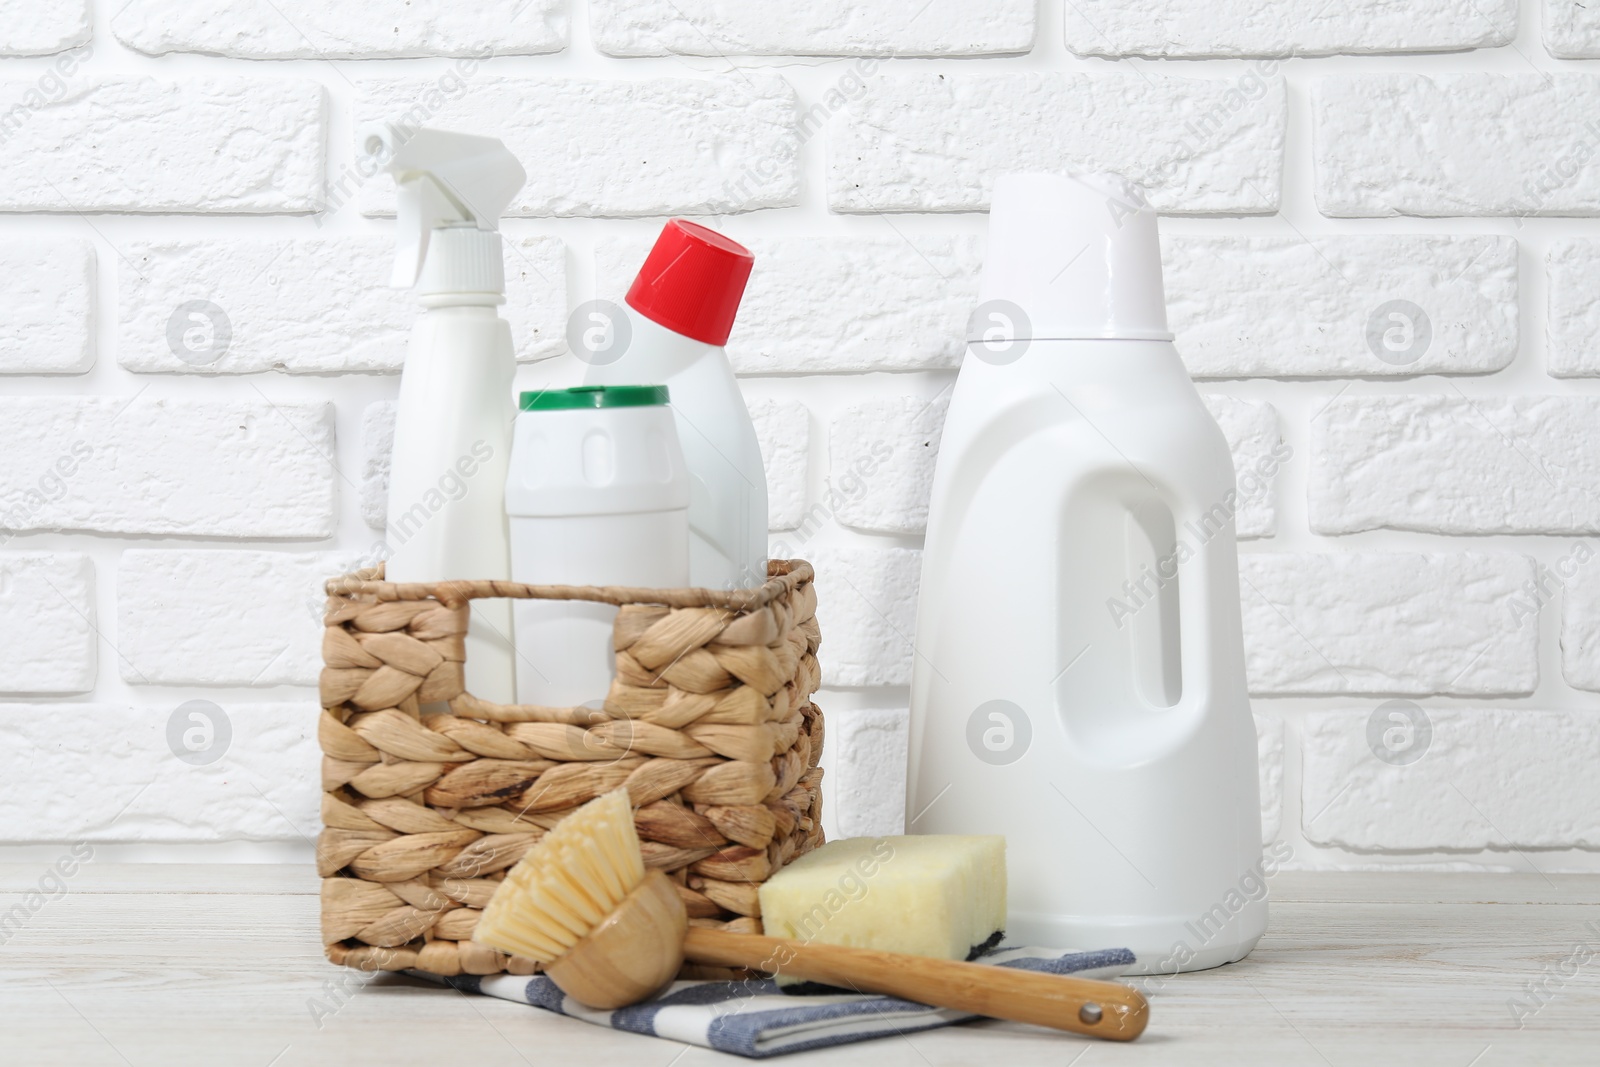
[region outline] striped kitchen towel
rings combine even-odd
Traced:
[[[593,1010],[566,997],[547,977],[461,976],[444,980],[456,988],[539,1007],[613,1029],[660,1037],[754,1058],[759,1058],[941,1027],[974,1018],[972,1014],[922,1005],[888,996],[847,994],[797,996],[781,993],[772,979],[740,981],[678,981],[650,1001],[612,1011]],[[1107,979],[1129,972],[1136,960],[1126,948],[1073,952],[1036,948],[1001,948],[979,958],[977,962],[996,966]]]

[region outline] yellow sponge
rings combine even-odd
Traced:
[[[914,835],[878,838],[853,838],[832,841],[792,862],[767,880],[758,891],[763,927],[768,936],[958,960],[969,958],[981,949],[998,943],[1005,924],[1006,893],[1005,840],[1003,836]]]

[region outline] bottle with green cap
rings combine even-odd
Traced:
[[[510,532],[512,580],[533,584],[657,587],[688,586],[690,483],[666,385],[590,386],[522,393],[514,428],[505,497]],[[613,674],[612,628],[616,607],[580,601],[516,600],[513,607],[517,703],[551,706],[597,705],[607,694]]]

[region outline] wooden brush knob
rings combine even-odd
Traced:
[[[687,910],[674,884],[660,870],[650,869],[643,880],[608,916],[555,962],[547,966],[544,972],[568,995],[590,1007],[609,1010],[637,1003],[660,991],[673,980],[683,963],[683,944],[687,928]]]

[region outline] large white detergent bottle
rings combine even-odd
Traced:
[[[1155,218],[1138,188],[1109,175],[1012,174],[995,186],[983,282],[938,456],[922,572],[912,693],[907,819],[910,833],[1003,833],[1008,840],[1008,942],[1082,948],[1129,946],[1144,972],[1203,969],[1239,959],[1252,950],[1266,925],[1255,732],[1246,690],[1233,510],[1237,501],[1230,451],[1169,339]]]
[[[526,179],[524,169],[498,139],[422,128],[409,133],[385,124],[364,130],[360,148],[394,175],[398,190],[398,252],[391,284],[411,288],[423,309],[411,333],[400,385],[388,493],[386,578],[398,582],[510,578],[510,562],[504,492],[515,408],[512,390],[515,358],[509,326],[497,310],[505,300],[504,262],[498,220]],[[470,693],[489,702],[510,703],[515,699],[510,604],[504,600],[475,600],[466,643],[465,682]]]
[[[626,324],[602,324],[610,335],[605,350],[588,353],[588,385],[662,384],[669,387],[677,431],[690,477],[690,583],[695,586],[722,589],[756,586],[766,582],[768,498],[761,452],[750,415],[724,350],[754,261],[753,255],[740,244],[704,226],[681,218],[667,222],[626,296]]]

